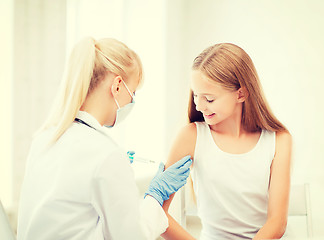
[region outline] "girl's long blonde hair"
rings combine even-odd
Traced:
[[[216,82],[226,89],[234,91],[242,87],[247,91],[248,95],[247,99],[243,102],[242,119],[242,126],[249,132],[255,132],[264,129],[272,131],[287,131],[285,127],[274,115],[269,107],[262,90],[258,75],[251,59],[245,51],[236,45],[228,43],[222,43],[210,46],[194,59],[192,70],[198,70],[211,80]],[[202,113],[197,111],[193,98],[193,92],[190,90],[190,97],[188,111],[189,122],[204,121]]]
[[[67,63],[59,91],[51,111],[40,131],[53,127],[55,129],[53,134],[52,143],[57,141],[68,128],[74,120],[78,112],[85,100],[88,94],[90,94],[105,77],[107,73],[114,73],[121,76],[126,83],[129,75],[136,74],[141,83],[142,79],[142,65],[138,55],[124,44],[117,40],[108,38],[102,39],[97,41],[91,37],[87,37],[76,44]]]

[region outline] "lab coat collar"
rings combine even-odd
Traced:
[[[97,120],[97,119],[87,112],[83,111],[79,111],[77,114],[76,118],[77,118],[83,121],[95,129],[101,131],[103,127],[101,125]]]

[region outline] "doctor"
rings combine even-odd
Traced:
[[[91,38],[86,38],[76,45],[71,54],[60,90],[52,111],[47,120],[33,141],[27,162],[26,171],[21,194],[18,222],[18,240],[57,240],[61,239],[78,240],[132,240],[154,239],[166,230],[168,226],[168,220],[161,206],[166,199],[184,185],[189,174],[189,167],[192,162],[189,155],[182,159],[176,164],[164,171],[163,162],[160,166],[157,174],[153,179],[141,203],[131,167],[127,156],[103,130],[104,126],[113,127],[123,120],[134,104],[134,94],[142,79],[142,67],[139,57],[123,43],[113,39],[103,39],[96,41]]]

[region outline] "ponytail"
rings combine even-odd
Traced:
[[[54,131],[51,143],[55,143],[71,125],[87,96],[98,84],[106,76],[107,72],[111,72],[121,76],[127,82],[127,77],[131,74],[137,74],[141,83],[142,77],[142,66],[139,58],[136,53],[131,50],[124,44],[114,39],[102,39],[97,41],[92,38],[88,37],[80,41],[73,49],[67,64],[61,85],[53,106],[52,110],[44,124],[39,131],[54,127]]]
[[[52,109],[49,116],[40,130],[44,130],[51,127],[56,127],[52,138],[52,142],[56,142],[71,124],[74,120],[87,95],[93,71],[95,56],[95,50],[94,39],[90,38],[85,38],[75,46],[69,58],[67,67],[66,67],[61,84]]]

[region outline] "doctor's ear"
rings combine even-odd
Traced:
[[[237,92],[237,98],[238,102],[243,102],[248,98],[249,94],[246,89],[247,88],[242,87],[238,89]]]
[[[117,75],[113,80],[112,86],[111,87],[111,91],[113,95],[115,95],[119,93],[120,92],[120,88],[122,81],[122,77]]]

